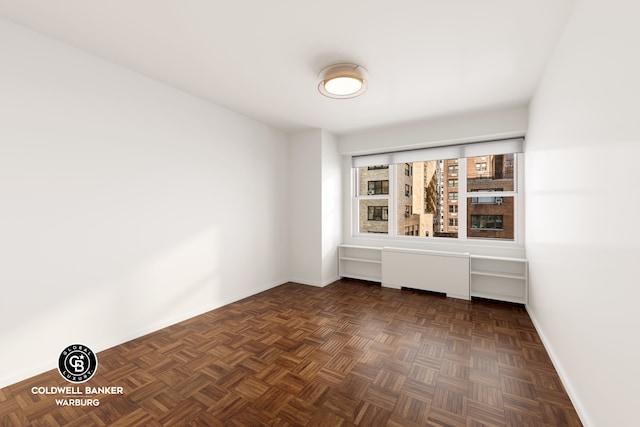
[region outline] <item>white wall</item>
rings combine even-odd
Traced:
[[[640,29],[636,21],[640,13],[640,3],[629,0],[579,0],[530,107],[530,124],[526,147],[526,250],[530,265],[530,312],[586,426],[621,426],[638,425],[637,404],[640,399],[640,357],[638,303],[640,296],[638,265],[640,258],[640,231],[636,218],[640,208],[637,191],[640,151]]]
[[[408,123],[341,136],[339,140],[339,150],[342,155],[353,155],[443,145],[454,143],[475,142],[482,140],[498,139],[524,135],[527,129],[528,117],[528,106],[514,106],[488,110],[472,111],[464,113]]]
[[[285,134],[0,19],[0,281],[2,292],[0,299],[0,387],[55,367],[62,347],[79,341],[98,351],[156,329],[285,282],[288,278],[288,192],[288,166],[288,142]]]
[[[289,184],[290,204],[289,214],[290,218],[290,280],[299,283],[319,286],[322,282],[322,200],[321,196],[322,180],[322,130],[315,129],[290,136],[290,150],[289,167],[291,179]]]
[[[337,138],[325,130],[316,129],[290,135],[290,167],[292,179],[289,186],[291,223],[290,228],[290,260],[291,280],[298,283],[319,286],[324,286],[338,279],[338,261],[337,248],[341,241],[342,196],[341,189],[341,168],[342,158],[338,152]]]
[[[339,279],[338,272],[338,247],[341,243],[342,235],[342,156],[339,155],[337,138],[326,131],[322,131],[322,151],[321,155],[322,169],[322,284],[328,284]]]

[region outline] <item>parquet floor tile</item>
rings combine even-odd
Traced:
[[[0,427],[11,426],[328,426],[388,426],[401,427],[424,426],[504,427],[517,426],[581,426],[580,421],[523,306],[478,300],[464,301],[418,291],[386,289],[376,284],[345,279],[323,288],[288,283],[99,353],[99,371],[85,386],[123,386],[124,395],[98,395],[99,406],[57,406],[56,396],[31,393],[32,387],[69,386],[55,370],[0,389]]]

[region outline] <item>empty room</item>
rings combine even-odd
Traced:
[[[639,291],[640,229],[621,220],[636,220],[640,199],[633,191],[640,154],[640,4],[631,0],[290,1],[0,0],[0,426],[603,426],[631,426],[640,424],[634,405],[640,398]]]

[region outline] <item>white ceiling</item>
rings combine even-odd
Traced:
[[[227,108],[289,132],[312,128],[323,128],[337,134],[349,134],[359,130],[475,110],[525,104],[529,101],[575,0],[225,0],[0,0],[0,16]],[[331,100],[317,92],[317,74],[323,67],[337,62],[356,62],[367,68],[370,75],[369,90],[361,97],[349,100]]]

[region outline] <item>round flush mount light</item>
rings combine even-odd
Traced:
[[[348,63],[341,63],[329,66],[320,71],[319,76],[320,81],[318,85],[318,89],[320,93],[330,98],[343,99],[353,98],[359,96],[367,90],[368,71],[360,65]]]

